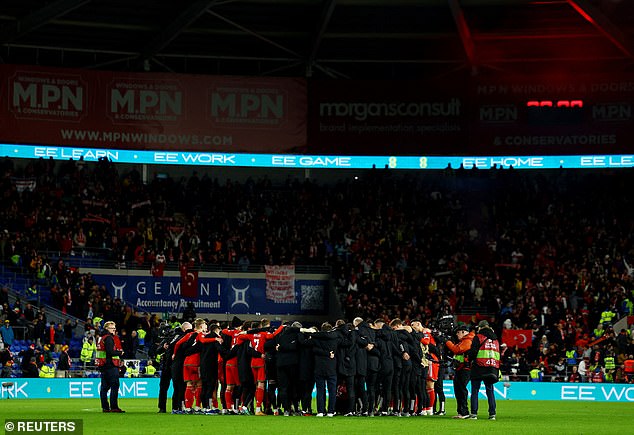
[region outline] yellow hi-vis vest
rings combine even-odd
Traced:
[[[89,341],[85,341],[83,345],[80,354],[80,360],[83,362],[89,362],[92,360],[94,352],[96,351],[96,345],[93,341],[92,345]]]
[[[54,378],[55,376],[55,368],[51,366],[47,365],[44,365],[40,368],[39,373],[39,377],[42,378]]]

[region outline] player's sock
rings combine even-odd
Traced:
[[[435,391],[432,387],[431,389],[427,389],[427,390],[429,397],[429,405],[428,410],[432,410],[434,407],[436,397],[435,392]]]
[[[191,409],[194,401],[193,389],[191,386],[187,386],[185,392],[184,399],[185,397],[185,408],[187,409]]]
[[[200,387],[196,387],[193,392],[194,397],[197,405],[199,407],[203,407],[201,401],[201,396],[202,388]]]
[[[232,391],[228,390],[226,391],[225,392],[225,399],[226,405],[228,409],[232,409],[234,408],[233,404],[233,400]]]
[[[255,393],[256,405],[259,408],[261,408],[262,403],[264,399],[264,389],[262,388],[257,388]]]

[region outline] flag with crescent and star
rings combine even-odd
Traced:
[[[527,348],[531,347],[532,343],[532,330],[524,330],[504,329],[502,336],[502,342],[508,344],[506,345],[510,347]]]
[[[192,267],[188,265],[180,265],[181,283],[181,296],[188,298],[197,298],[198,276],[198,271]]]

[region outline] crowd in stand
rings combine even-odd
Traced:
[[[569,366],[561,377],[561,359],[572,363],[566,352],[576,351],[576,366],[603,365],[606,354],[613,354],[618,367],[633,352],[631,330],[612,332],[610,323],[632,313],[634,250],[632,244],[632,196],[627,193],[634,177],[629,169],[598,171],[565,170],[521,171],[508,168],[481,170],[460,168],[426,172],[369,171],[362,177],[327,183],[296,179],[279,182],[268,179],[223,182],[195,173],[189,178],[155,178],[145,184],[135,168],[120,175],[118,167],[103,158],[99,162],[35,160],[19,166],[9,158],[0,163],[4,207],[0,211],[0,253],[3,263],[29,271],[35,282],[50,284],[53,305],[84,320],[99,317],[118,322],[130,337],[140,326],[151,338],[160,321],[111,298],[103,286],[54,258],[46,258],[43,252],[78,253],[87,248],[100,248],[121,265],[136,264],[151,269],[193,260],[196,264],[308,264],[330,266],[346,318],[421,320],[427,324],[438,312],[473,313],[475,322],[487,316],[498,332],[505,328],[532,330],[532,347],[507,351],[506,373],[527,374],[536,369],[559,380],[571,376]],[[614,312],[614,318],[604,323],[603,312]],[[40,334],[35,326],[29,330],[35,340]],[[12,309],[1,314],[9,319]]]

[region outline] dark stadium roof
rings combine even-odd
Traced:
[[[634,71],[634,0],[325,0],[50,0],[2,0],[0,11],[0,63],[100,69],[234,75],[264,75],[364,79],[413,79],[446,75],[455,72],[470,72],[484,74],[549,72],[554,70],[616,73]]]

